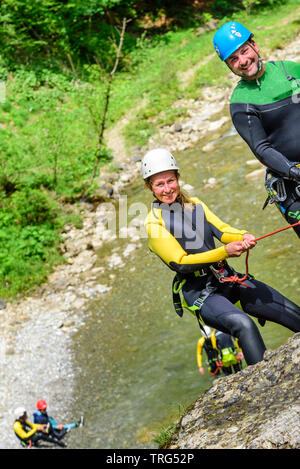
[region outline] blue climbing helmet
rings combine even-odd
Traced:
[[[224,61],[234,52],[254,35],[245,27],[241,24],[232,20],[231,22],[226,23],[216,31],[213,40],[214,47],[221,60]]]

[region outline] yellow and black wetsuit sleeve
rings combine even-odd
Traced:
[[[30,422],[26,421],[26,426],[30,428],[29,432],[24,430],[20,421],[15,421],[14,426],[14,430],[16,434],[20,439],[24,440],[28,439],[34,434],[35,434],[38,429],[42,427],[41,426],[40,424],[31,424]]]
[[[214,349],[218,351],[218,347],[217,346],[215,333],[215,331],[216,333],[215,328],[212,333],[211,340],[212,345]]]
[[[200,337],[197,344],[197,362],[198,368],[202,367],[202,351],[205,340],[204,337]]]

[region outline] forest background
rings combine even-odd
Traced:
[[[224,64],[217,58],[212,46],[213,30],[204,27],[213,21],[218,26],[231,19],[245,23],[254,32],[258,43],[264,42],[269,51],[285,46],[299,31],[300,20],[291,14],[298,5],[298,0],[218,0],[214,1],[182,0],[91,0],[87,1],[31,0],[2,0],[0,6],[0,297],[6,300],[29,291],[46,279],[54,265],[64,262],[60,251],[61,235],[65,225],[70,222],[80,227],[80,218],[72,208],[82,200],[91,201],[97,199],[97,179],[104,164],[114,171],[114,156],[104,140],[99,143],[105,117],[105,128],[111,128],[131,109],[138,109],[123,130],[128,153],[137,145],[143,146],[159,127],[183,117],[188,110],[174,105],[179,98],[197,98],[202,87],[218,85],[227,86]],[[204,58],[209,58],[197,70],[188,86],[182,91],[178,74],[198,64]],[[121,28],[126,24],[120,56],[116,60],[122,35]],[[292,19],[287,23],[281,20],[288,16]],[[105,113],[108,96],[110,105]],[[138,107],[143,99],[143,107]]]

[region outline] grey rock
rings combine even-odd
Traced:
[[[171,449],[261,449],[300,449],[300,399],[299,395],[300,375],[300,333],[297,333],[278,349],[266,352],[265,359],[261,362],[247,368],[234,375],[215,380],[213,385],[199,398],[182,418],[170,440],[164,448]]]

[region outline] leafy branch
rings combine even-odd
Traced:
[[[116,55],[114,64],[111,71],[108,73],[107,83],[104,100],[104,107],[101,120],[100,125],[98,125],[93,111],[90,105],[88,108],[95,126],[98,130],[98,139],[97,146],[95,154],[95,160],[91,178],[88,188],[86,188],[85,193],[92,185],[97,174],[102,157],[102,151],[104,139],[104,133],[105,131],[111,93],[111,88],[113,79],[118,67],[120,61],[122,48],[123,47],[125,32],[127,24],[130,20],[123,18],[121,31],[118,46],[114,40],[116,51]],[[100,62],[96,57],[95,59],[97,64],[99,68],[101,74],[103,75],[103,67]]]

